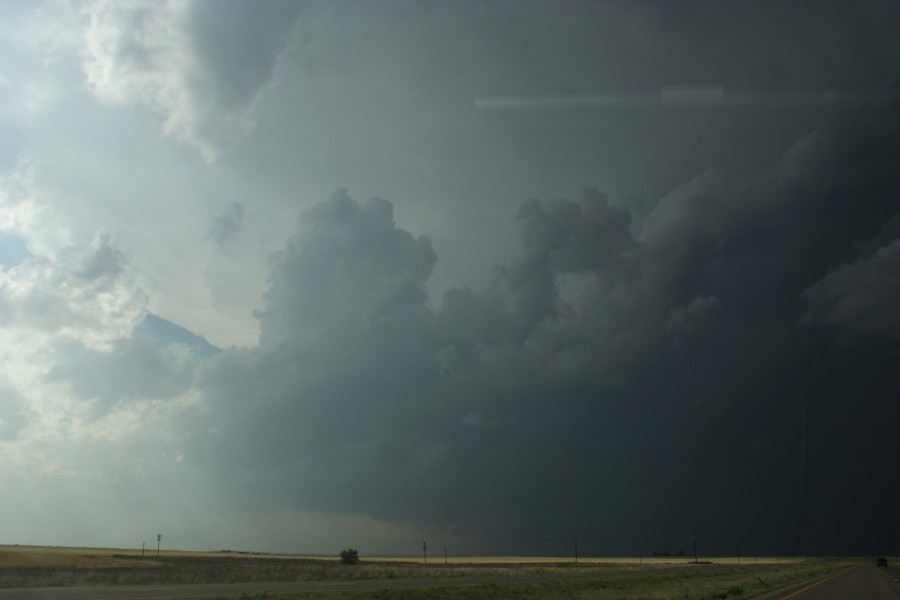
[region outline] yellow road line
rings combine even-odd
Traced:
[[[826,577],[788,595],[781,598],[781,600],[787,600],[796,596],[831,579],[841,575],[845,574],[854,569],[858,568],[858,566],[851,568],[834,574]]]

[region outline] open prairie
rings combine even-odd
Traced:
[[[524,597],[540,592],[539,598],[559,586],[562,593],[590,591],[585,597],[605,598],[599,593],[639,591],[649,598],[673,596],[656,596],[654,590],[677,593],[679,597],[693,597],[691,590],[704,590],[720,594],[731,589],[731,596],[744,597],[796,581],[829,573],[860,561],[802,558],[740,558],[715,558],[695,564],[685,557],[626,558],[580,558],[577,564],[572,557],[452,557],[444,564],[443,556],[430,557],[427,564],[419,557],[363,557],[358,565],[341,565],[337,557],[320,557],[221,552],[162,551],[157,557],[155,548],[141,556],[140,550],[14,546],[0,546],[0,584],[2,588],[117,585],[178,585],[182,584],[373,580],[378,581],[413,579],[434,581],[464,578],[491,578],[490,589],[492,597]],[[447,588],[446,597],[464,593]],[[556,583],[536,579],[554,579]],[[523,577],[535,579],[524,583]],[[505,590],[498,596],[498,586]]]
[[[0,545],[0,568],[26,568],[30,567],[92,569],[155,568],[181,560],[217,560],[236,561],[240,559],[259,562],[284,561],[303,564],[336,562],[338,556],[273,554],[232,551],[208,551],[162,550],[157,554],[156,548],[134,549]],[[426,563],[422,556],[363,556],[363,563],[429,565],[433,567],[443,565],[577,565],[646,565],[650,566],[685,565],[693,563],[694,558],[683,556],[647,557],[579,557],[576,562],[575,557],[527,556],[449,556],[445,558],[442,554],[428,557]],[[745,565],[756,564],[788,564],[804,562],[809,559],[798,557],[750,557],[703,558],[704,563]]]
[[[465,556],[455,557],[451,556],[447,558],[447,564],[548,564],[575,563],[575,557],[527,556]],[[652,557],[579,557],[577,563],[581,565],[587,564],[606,565],[683,565],[695,563],[693,557],[681,556],[656,556]],[[802,557],[748,556],[750,557],[717,557],[700,559],[705,563],[745,565],[756,564],[788,564],[808,560]],[[378,556],[368,557],[368,560],[382,562],[410,562],[423,563],[423,556]],[[428,556],[428,564],[445,564],[443,555]]]
[[[0,545],[0,568],[12,567],[105,568],[134,567],[153,567],[162,564],[157,558],[157,551],[148,547],[145,551],[130,549],[71,547],[52,547],[13,545]],[[161,550],[158,559],[201,558],[242,557],[246,558],[263,557],[270,559],[296,559],[296,556],[260,554],[236,552]]]

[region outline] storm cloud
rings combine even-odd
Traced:
[[[0,33],[0,105],[6,109],[0,156],[0,403],[0,527],[13,543],[136,546],[149,533],[162,532],[172,547],[330,553],[350,545],[371,553],[413,554],[425,539],[454,553],[566,555],[576,535],[583,554],[635,554],[684,549],[696,529],[702,554],[891,554],[899,531],[883,518],[900,499],[888,471],[897,453],[900,227],[897,6],[882,2],[727,5],[702,3],[586,2],[330,3],[92,2],[0,5],[8,29]],[[604,106],[566,102],[596,95],[653,97],[677,86],[712,86],[726,97],[771,99],[767,104]],[[562,99],[545,109],[479,111],[479,98],[534,99]]]
[[[828,392],[829,382],[850,376],[852,365],[838,368],[819,353],[842,353],[840,325],[869,333],[885,344],[896,335],[896,292],[889,283],[897,241],[885,226],[896,217],[897,180],[890,161],[858,154],[857,148],[877,146],[898,157],[897,130],[887,126],[895,108],[874,106],[868,114],[872,127],[847,126],[845,116],[829,116],[766,171],[745,180],[708,172],[661,198],[645,216],[590,186],[576,199],[527,200],[516,215],[522,237],[518,256],[495,268],[494,284],[488,290],[450,289],[437,304],[428,300],[427,281],[437,258],[428,239],[396,227],[390,202],[376,198],[361,204],[342,191],[304,213],[298,231],[272,259],[258,348],[217,355],[201,384],[209,411],[202,424],[215,433],[194,439],[192,451],[205,469],[223,469],[266,489],[273,505],[371,514],[379,518],[445,523],[475,547],[503,551],[548,548],[578,532],[599,551],[640,551],[647,544],[677,544],[679,527],[714,529],[718,550],[801,551],[813,548],[807,529],[836,516],[837,504],[818,505],[814,524],[797,522],[804,503],[802,463],[834,452],[798,441],[804,410],[824,420],[822,404],[850,401]],[[872,474],[832,471],[829,477],[862,478],[888,496],[895,493]],[[867,256],[844,262],[881,231],[883,244]],[[888,387],[855,402],[883,405]],[[824,317],[810,324],[806,312],[825,307]],[[830,432],[835,422],[816,425]]]
[[[243,204],[235,202],[230,205],[223,213],[214,219],[208,235],[219,247],[223,247],[230,241],[234,239],[240,232],[243,226],[245,217],[245,208]]]

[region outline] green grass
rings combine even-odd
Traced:
[[[488,598],[493,599],[516,598],[585,599],[610,600],[637,599],[726,600],[748,598],[793,582],[829,573],[859,562],[843,560],[801,559],[779,564],[738,564],[725,560],[719,564],[654,563],[641,565],[634,563],[515,563],[430,564],[390,561],[363,561],[355,566],[342,565],[338,559],[327,560],[306,558],[219,556],[165,556],[142,559],[138,556],[111,554],[109,566],[78,567],[66,566],[9,566],[0,568],[0,588],[111,585],[169,585],[211,583],[365,580],[383,581],[385,589],[363,592],[316,592],[317,600],[411,599],[415,600]],[[439,586],[415,589],[389,589],[391,580],[465,577],[497,577],[492,583],[461,586]],[[545,574],[561,577],[551,581],[532,582],[502,581],[506,577]],[[306,594],[267,594],[274,599],[287,600]],[[241,600],[261,600],[244,596]]]
[[[470,576],[503,576],[548,573],[614,573],[639,567],[623,565],[576,565],[571,563],[485,564],[428,564],[393,561],[362,561],[356,565],[342,565],[338,558],[330,559],[245,557],[232,555],[214,556],[168,556],[143,558],[139,556],[112,554],[108,558],[115,559],[110,566],[100,560],[84,562],[81,566],[59,565],[21,565],[0,567],[0,588],[114,585],[170,585],[212,583],[237,583],[286,581],[384,580],[418,578],[440,578]]]
[[[316,600],[573,600],[737,600],[750,598],[795,582],[831,573],[858,564],[859,560],[826,560],[818,559],[785,566],[774,565],[756,566],[711,565],[681,566],[670,568],[653,567],[609,574],[598,572],[597,577],[592,577],[523,583],[497,583],[457,586],[438,586],[415,589],[385,589],[355,592],[315,592]],[[260,594],[256,599],[298,600],[311,597],[307,594]]]

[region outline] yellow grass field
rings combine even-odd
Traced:
[[[698,592],[693,597],[723,597],[739,590],[754,594],[858,564],[860,559],[719,557],[702,559],[697,565],[688,557],[586,557],[575,562],[573,557],[466,556],[458,557],[429,556],[427,565],[421,556],[362,556],[359,565],[343,565],[337,556],[275,555],[225,551],[184,551],[147,549],[142,558],[140,549],[0,546],[0,588],[169,585],[295,581],[324,581],[418,579],[441,581],[454,578],[492,577],[494,581],[487,587],[471,588],[481,597],[490,591],[493,598],[538,597],[551,588],[560,590],[555,597],[622,598],[634,592],[639,597],[668,599]],[[542,578],[540,582],[521,583],[522,576]],[[470,599],[466,592],[454,589],[455,597]],[[358,597],[376,597],[376,592]]]
[[[9,567],[89,568],[131,568],[143,566],[152,567],[159,565],[156,548],[148,548],[143,552],[139,549],[93,548],[81,547],[52,547],[13,545],[0,545],[0,568]],[[295,559],[301,557],[289,555],[276,555],[236,552],[169,550],[161,550],[158,558],[220,558],[227,557],[244,558],[263,557],[269,559]]]

